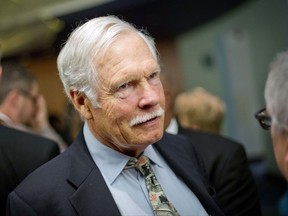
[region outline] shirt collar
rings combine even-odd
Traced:
[[[3,125],[11,127],[13,126],[13,121],[10,119],[12,118],[10,118],[6,115],[5,114],[0,112],[0,119],[3,123]]]
[[[99,142],[91,132],[87,122],[85,122],[83,129],[84,138],[86,142],[90,154],[100,170],[103,176],[109,184],[113,184],[116,178],[120,175],[122,171],[125,167],[130,158],[130,157],[115,150]],[[164,165],[157,154],[157,152],[153,146],[149,145],[145,150],[143,154],[148,157],[152,163],[162,168]]]
[[[172,118],[169,125],[166,129],[166,133],[167,132],[171,134],[178,134],[179,127],[178,126],[177,120],[174,118]]]
[[[157,151],[153,145],[149,145],[145,150],[143,154],[149,158],[152,163],[153,164],[154,164],[162,168],[163,166],[164,168],[164,164],[163,162],[160,158]]]

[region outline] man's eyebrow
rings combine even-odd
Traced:
[[[131,81],[140,79],[142,77],[138,74],[129,74],[125,75],[121,77],[116,79],[117,80],[112,81],[112,85],[121,85],[122,83],[126,83]]]

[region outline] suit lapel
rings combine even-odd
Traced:
[[[100,171],[92,159],[85,144],[82,132],[78,137],[73,145],[71,151],[71,165],[68,173],[67,180],[75,189],[75,192],[70,196],[70,201],[74,208],[80,216],[110,215],[121,215],[112,196],[108,188]]]
[[[70,200],[75,209],[80,216],[84,216],[107,215],[121,215],[108,188],[106,184],[99,171],[95,167],[90,173],[85,180],[75,192],[71,197]]]
[[[178,137],[176,140],[174,135],[165,134],[163,138],[159,142],[155,144],[156,149],[157,149],[178,177],[179,176],[192,190],[191,186],[197,184],[201,183],[201,187],[205,187],[202,177],[199,173],[199,168],[194,166],[197,161],[193,156],[195,153],[192,148],[185,148],[185,145],[189,145],[188,141],[184,137],[176,136]]]
[[[210,185],[205,177],[206,174],[204,170],[201,166],[201,163],[192,145],[184,136],[178,135],[172,135],[165,133],[163,137],[160,141],[155,144],[155,147],[164,158],[176,175],[183,180],[183,181],[191,190],[198,198],[201,203],[206,210],[208,214],[213,215],[224,215],[220,209],[217,205],[217,199],[215,196],[215,191]]]

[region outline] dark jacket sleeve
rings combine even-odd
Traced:
[[[209,177],[209,181],[216,191],[219,204],[227,215],[239,216],[254,215],[261,215],[261,211],[259,197],[256,185],[250,169],[246,153],[243,145],[233,140],[220,135],[211,134],[182,129],[181,133],[187,136],[195,147],[196,150],[202,158],[204,165]]]
[[[249,167],[249,165],[246,154],[243,147],[239,145],[239,147],[227,157],[225,161],[223,161],[223,165],[219,171],[219,176],[215,177],[214,181],[218,192],[218,196],[219,202],[225,211],[227,215],[243,216],[248,215],[261,215],[259,198],[257,188]]]

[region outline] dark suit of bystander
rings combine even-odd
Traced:
[[[8,195],[27,175],[40,166],[54,157],[59,154],[59,148],[56,142],[50,140],[39,136],[6,127],[0,125],[0,193],[0,215],[5,215],[6,202]]]

